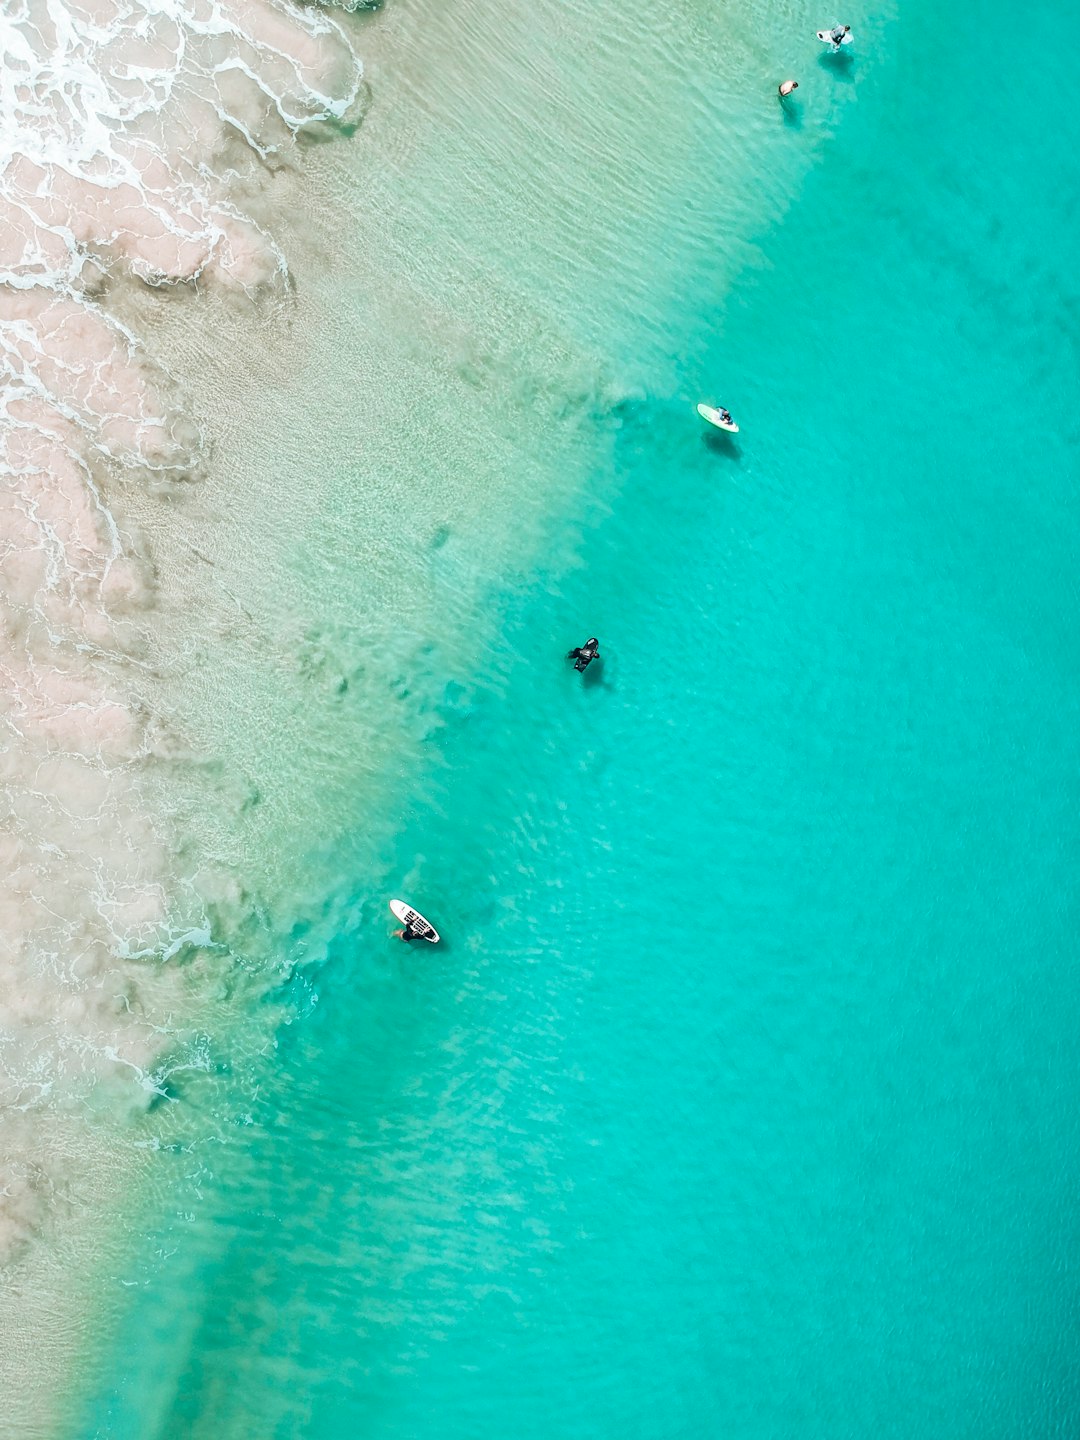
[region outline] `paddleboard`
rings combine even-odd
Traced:
[[[721,417],[719,410],[702,403],[697,405],[697,411],[700,416],[711,424],[729,433],[739,433],[739,426],[733,422],[725,422]]]
[[[439,934],[426,918],[404,901],[392,898],[389,902],[389,907],[394,916],[405,926],[411,925],[422,933],[416,938],[421,938],[433,944],[440,940]]]
[[[844,45],[853,43],[853,36],[850,31],[845,34],[839,42],[835,41],[830,31],[818,31],[816,34],[819,41],[831,45],[834,49],[838,49],[840,45]]]

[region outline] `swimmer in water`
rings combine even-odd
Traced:
[[[798,87],[798,82],[792,78],[781,82],[778,88],[778,92],[781,99],[787,99]]]

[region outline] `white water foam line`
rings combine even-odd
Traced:
[[[142,636],[155,602],[153,568],[114,510],[117,475],[131,482],[197,471],[202,444],[164,370],[108,311],[111,288],[132,281],[156,286],[216,280],[254,295],[285,278],[285,260],[269,234],[234,204],[229,191],[243,156],[257,168],[306,124],[348,117],[360,96],[360,61],[342,27],[323,9],[258,0],[11,0],[0,13],[0,628],[0,868],[0,1108],[0,1260],[36,1228],[35,1210],[54,1190],[42,1144],[42,1107],[65,1103],[102,1082],[128,1087],[134,1099],[155,1092],[154,1061],[168,1043],[190,979],[170,961],[178,949],[170,928],[169,838],[140,797],[139,772],[154,756],[168,718],[147,713],[136,678],[145,663]]]

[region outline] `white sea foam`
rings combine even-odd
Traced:
[[[0,1257],[32,1234],[53,1190],[44,1115],[110,1078],[136,1096],[153,1092],[152,1067],[183,1009],[189,974],[174,964],[178,948],[206,942],[201,931],[171,938],[170,848],[177,839],[145,806],[138,777],[161,749],[168,717],[155,709],[144,638],[156,601],[155,568],[169,561],[124,523],[124,486],[197,472],[203,443],[162,368],[114,315],[112,301],[125,284],[196,285],[212,278],[253,296],[286,275],[284,256],[240,201],[300,127],[319,120],[347,119],[360,91],[360,62],[345,32],[323,9],[260,0],[10,0],[0,15],[0,675],[0,802],[0,1104],[6,1116],[0,1147]]]

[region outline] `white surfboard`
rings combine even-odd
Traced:
[[[853,43],[854,38],[850,31],[844,34],[842,38],[839,42],[834,39],[831,31],[823,31],[816,32],[817,38],[822,42],[830,45],[834,50],[839,48],[840,45],[845,45]]]
[[[697,405],[697,412],[700,416],[711,424],[729,433],[739,433],[739,427],[734,421],[726,422],[722,419],[720,410],[702,403]]]
[[[410,926],[420,931],[419,937],[433,944],[439,942],[440,938],[439,934],[425,917],[404,901],[392,898],[389,902],[389,907],[394,916],[405,926]]]

